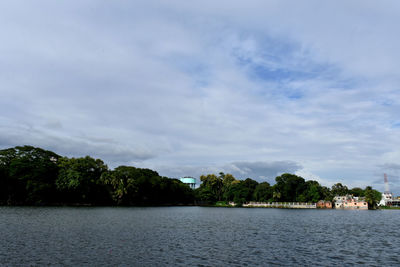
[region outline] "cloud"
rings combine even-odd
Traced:
[[[158,171],[161,175],[173,177],[193,176],[197,178],[202,175],[213,174],[219,174],[220,172],[229,173],[233,175],[237,179],[243,180],[247,178],[251,178],[260,182],[267,181],[273,184],[275,183],[275,177],[283,173],[293,173],[303,167],[298,164],[290,161],[264,162],[260,161],[256,162],[247,162],[243,161],[241,162],[232,162],[232,163],[210,166],[152,166],[150,167]]]
[[[293,173],[302,168],[302,166],[295,162],[287,161],[264,162],[258,161],[260,162],[234,162],[226,166],[225,169],[229,170],[237,177],[242,179],[250,177],[254,177],[254,179],[259,180],[267,180],[269,181],[274,180],[275,177],[283,173]]]
[[[381,166],[381,167],[383,170],[392,171],[400,171],[400,164],[394,163],[386,163]]]
[[[62,156],[75,157],[82,157],[87,155],[105,160],[107,162],[111,162],[111,167],[115,165],[115,163],[124,164],[132,164],[156,157],[156,152],[139,146],[130,148],[122,146],[112,139],[105,139],[93,137],[79,136],[70,137],[47,133],[39,128],[25,126],[10,132],[10,128],[7,128],[8,132],[4,131],[0,131],[0,147],[5,148],[13,146],[26,145],[31,145],[54,151],[55,152]]]
[[[396,147],[400,147],[398,120],[400,109],[399,75],[400,61],[398,50],[400,39],[396,34],[399,18],[397,1],[389,1],[382,5],[369,1],[341,1],[330,4],[312,0],[300,3],[289,1],[203,2],[199,5],[183,1],[87,2],[43,1],[34,4],[7,2],[0,3],[0,29],[4,33],[0,39],[0,144],[2,148],[25,144],[37,145],[70,156],[89,155],[102,158],[111,166],[126,164],[160,167],[160,173],[176,176],[220,171],[233,172],[239,177],[249,176],[256,179],[269,179],[282,171],[301,173],[329,184],[335,181],[361,186],[376,180],[383,164],[397,164],[399,157]]]

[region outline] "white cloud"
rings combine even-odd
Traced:
[[[251,178],[260,182],[267,181],[273,185],[275,182],[275,177],[283,173],[293,173],[301,169],[303,167],[295,162],[287,161],[277,161],[273,162],[263,161],[252,162],[246,161],[239,161],[219,165],[201,166],[190,166],[186,165],[180,166],[144,166],[146,167],[150,167],[158,170],[161,175],[176,177],[190,176],[197,177],[208,174],[218,174],[221,172],[232,174],[236,179],[242,179]]]
[[[338,1],[334,3],[279,1],[218,2],[204,1],[199,6],[182,0],[163,3],[156,1],[87,1],[78,3],[67,1],[39,1],[34,4],[7,1],[0,4],[0,89],[0,144],[2,148],[16,145],[29,144],[55,149],[57,153],[78,156],[88,154],[105,159],[110,166],[129,163],[160,168],[160,172],[175,175],[225,170],[256,177],[275,175],[277,168],[269,164],[294,162],[304,169],[285,168],[329,183],[336,181],[350,184],[374,182],[384,163],[398,163],[399,131],[400,94],[398,90],[399,52],[400,39],[396,34],[399,20],[398,3],[393,1],[377,4],[373,1]]]

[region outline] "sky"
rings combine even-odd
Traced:
[[[400,22],[400,1],[348,1],[264,1],[126,1],[125,0],[0,1],[0,149],[23,145],[31,145],[53,151],[63,156],[74,157],[90,156],[102,159],[110,168],[125,165],[156,170],[161,175],[171,177],[192,176],[197,178],[203,174],[224,172],[231,173],[238,179],[250,178],[274,184],[275,177],[286,172],[297,174],[308,180],[316,180],[327,187],[339,182],[351,187],[371,186],[383,191],[383,173],[387,173],[392,192],[400,195],[400,38],[398,26]]]

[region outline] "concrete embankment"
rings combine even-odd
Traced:
[[[310,203],[292,202],[250,202],[242,205],[244,206],[242,207],[254,207],[273,208],[282,208],[301,209],[315,209],[317,208],[316,203]]]

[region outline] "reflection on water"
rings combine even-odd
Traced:
[[[370,265],[397,265],[400,261],[400,250],[398,244],[400,233],[399,226],[400,210],[367,211],[335,210],[304,210],[183,207],[139,208],[64,208],[0,207],[0,265],[11,266],[41,266],[45,265],[96,266],[222,266],[262,266],[274,264],[281,265],[351,265],[355,264]]]

